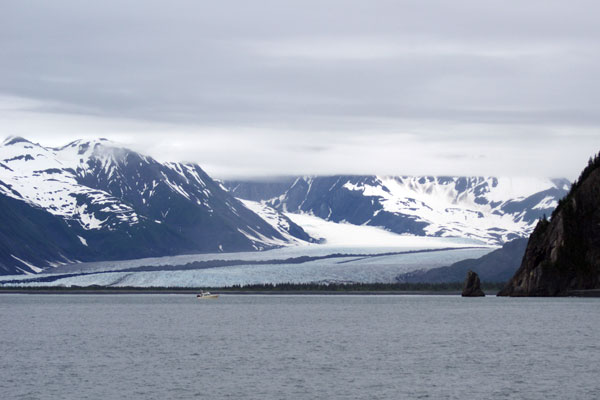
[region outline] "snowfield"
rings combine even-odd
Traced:
[[[364,225],[355,225],[344,222],[336,223],[308,214],[298,214],[287,212],[286,216],[304,229],[310,236],[323,239],[323,244],[327,246],[348,247],[378,247],[422,249],[429,248],[454,247],[463,247],[469,245],[485,245],[485,243],[475,240],[460,238],[448,238],[408,235],[401,235],[385,230],[384,228]]]

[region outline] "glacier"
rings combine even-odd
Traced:
[[[0,228],[0,274],[5,276],[0,282],[35,282],[35,276],[52,284],[70,285],[106,283],[112,285],[199,285],[300,282],[386,282],[401,273],[447,265],[466,257],[482,255],[515,238],[527,237],[540,217],[550,214],[571,184],[566,180],[522,177],[337,176],[304,176],[260,181],[221,181],[211,178],[196,164],[158,161],[104,139],[75,141],[61,147],[46,147],[19,137],[9,137],[0,146],[0,215],[4,223]],[[193,269],[192,263],[217,264],[217,261],[235,261],[235,265]],[[308,262],[286,264],[281,260],[308,256]],[[316,260],[311,258],[336,254],[350,256]],[[23,274],[21,279],[14,278],[14,274]]]

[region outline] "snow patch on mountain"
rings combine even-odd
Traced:
[[[14,255],[12,255],[10,256],[24,265],[32,271],[36,273],[38,273],[42,271],[42,269],[37,267],[26,261]],[[20,269],[24,272],[27,274],[28,274],[31,272]]]
[[[365,196],[377,198],[383,210],[391,213],[412,216],[418,221],[426,221],[425,234],[433,236],[464,237],[482,240],[489,243],[495,242],[498,238],[497,233],[501,232],[501,241],[509,241],[509,235],[519,232],[530,232],[537,222],[524,220],[522,215],[516,215],[501,212],[501,206],[507,200],[522,200],[553,185],[549,180],[496,178],[480,180],[474,184],[482,188],[478,194],[475,190],[458,191],[456,184],[440,184],[439,180],[416,178],[378,177],[374,184],[365,183],[359,184],[346,183],[343,187],[349,190],[361,192]],[[534,209],[548,208],[551,204],[546,197],[541,203],[532,208]]]
[[[258,215],[280,233],[284,240],[274,240],[269,242],[273,245],[282,246],[296,244],[296,245],[307,244],[307,240],[302,240],[290,234],[292,222],[288,217],[264,203],[240,199],[242,203],[246,207]],[[311,236],[316,237],[315,236],[308,234]]]
[[[555,197],[549,196],[545,196],[539,203],[532,208],[535,209],[553,209],[557,207],[558,203],[558,202]]]
[[[363,225],[356,225],[345,222],[332,222],[309,214],[285,213],[286,216],[299,225],[310,235],[322,239],[324,245],[338,247],[362,248],[374,247],[378,248],[385,247],[395,247],[400,248],[423,249],[476,246],[486,246],[483,242],[468,240],[450,240],[446,238],[396,234],[379,227]]]

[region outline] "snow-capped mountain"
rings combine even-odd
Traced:
[[[236,197],[264,203],[284,213],[304,213],[313,215],[329,221],[382,227],[394,233],[427,236],[458,237],[473,239],[490,244],[502,244],[515,238],[528,236],[538,219],[545,214],[549,216],[559,200],[566,194],[570,186],[569,180],[563,179],[474,177],[340,176],[321,176],[317,177],[299,177],[260,182],[246,181],[232,181],[224,183]]]
[[[262,182],[226,182],[229,191],[219,182],[212,179],[196,164],[163,163],[105,140],[76,141],[59,148],[45,147],[17,137],[10,137],[0,147],[0,274],[39,272],[49,267],[72,262],[128,259],[192,253],[249,251],[316,241],[320,235],[315,227],[341,223],[382,227],[393,233],[426,236],[470,238],[489,244],[500,244],[517,237],[526,237],[542,214],[550,215],[558,200],[566,194],[570,184],[567,180],[466,177],[403,177],[347,176],[300,177]],[[301,227],[305,222],[310,235]]]
[[[201,252],[257,250],[285,245],[297,241],[312,241],[311,237],[293,222],[271,210],[272,218],[267,222],[235,198],[218,182],[213,180],[197,164],[161,163],[151,158],[118,146],[106,140],[76,141],[59,148],[44,147],[18,137],[9,137],[0,147],[0,213],[2,217],[0,229],[0,273],[36,272],[53,265],[77,261],[107,260]]]

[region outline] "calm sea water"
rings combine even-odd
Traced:
[[[0,397],[4,399],[177,399],[199,398],[216,399],[519,399],[596,399],[600,397],[600,299],[511,299],[501,298],[467,299],[451,296],[223,296],[215,301],[199,301],[189,295],[0,295]]]

